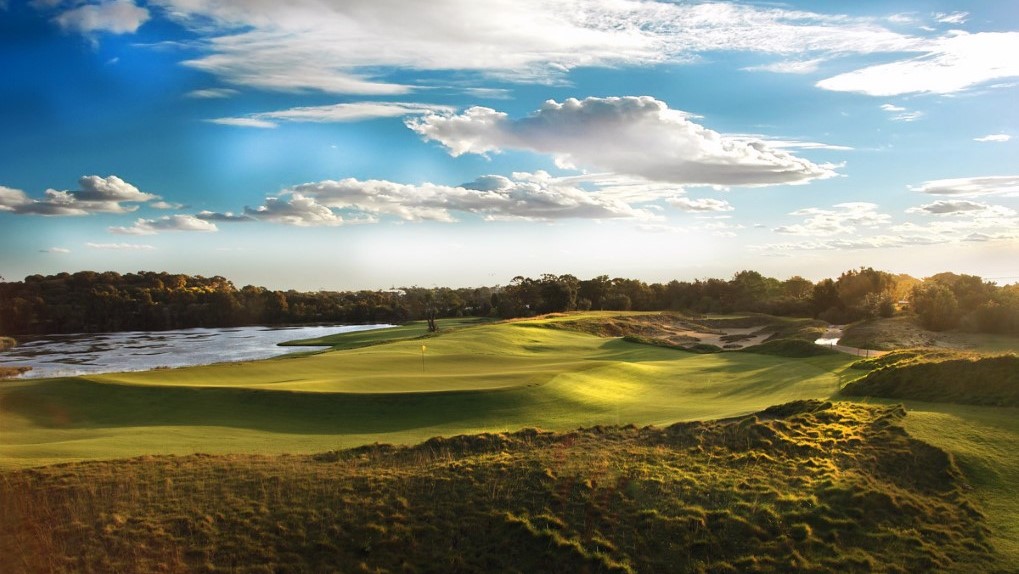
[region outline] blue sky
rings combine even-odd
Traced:
[[[0,214],[0,275],[14,281],[30,274],[83,270],[156,270],[225,276],[237,283],[301,289],[385,288],[396,285],[491,285],[545,272],[634,277],[652,281],[729,276],[744,268],[783,278],[798,274],[817,280],[860,265],[923,276],[949,269],[1013,283],[1019,274],[1019,9],[1012,2],[665,2],[620,0],[467,2],[204,0],[0,0]]]

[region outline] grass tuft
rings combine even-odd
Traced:
[[[869,396],[899,399],[994,406],[1019,406],[1019,357],[1013,354],[991,356],[957,351],[909,349],[889,353],[881,357],[856,362],[852,368],[868,371],[866,375],[846,385],[841,392],[847,396]]]
[[[7,572],[150,571],[575,571],[626,573],[672,571],[992,571],[998,566],[981,513],[975,507],[951,456],[904,433],[902,408],[801,400],[738,419],[677,424],[666,427],[603,426],[558,433],[538,429],[432,439],[411,447],[377,445],[311,456],[166,456],[70,464],[0,474],[0,552]]]

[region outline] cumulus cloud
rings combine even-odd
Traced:
[[[177,214],[179,215],[166,216],[156,219],[138,218],[131,227],[109,227],[108,231],[115,234],[136,235],[154,235],[166,231],[189,231],[212,232],[219,231],[214,223],[189,215]]]
[[[114,175],[103,177],[92,175],[79,178],[79,189],[73,191],[46,189],[42,198],[31,198],[21,190],[0,186],[0,210],[20,214],[29,214],[51,216],[80,216],[95,213],[126,213],[136,210],[137,206],[123,204],[128,203],[143,203],[160,198],[155,195],[142,192],[135,186]]]
[[[963,214],[972,216],[976,215],[1000,217],[1007,217],[1015,215],[1015,211],[1003,206],[997,206],[966,200],[937,200],[935,202],[908,209],[907,213],[930,215],[954,215]]]
[[[968,33],[957,31],[946,36],[932,40],[921,56],[863,68],[818,81],[816,86],[826,90],[862,93],[873,96],[891,96],[915,93],[952,94],[992,80],[1019,76],[1019,61],[1012,55],[1019,52],[1019,32],[996,32]]]
[[[344,223],[343,218],[328,207],[318,202],[312,197],[307,197],[299,193],[291,193],[289,199],[277,198],[267,198],[263,205],[255,209],[245,208],[245,215],[254,219],[303,227],[318,226],[337,226]]]
[[[458,220],[458,215],[471,214],[490,220],[552,221],[571,218],[590,219],[632,219],[646,221],[661,219],[654,211],[658,206],[641,207],[634,205],[669,198],[692,211],[722,211],[731,209],[727,202],[709,199],[689,200],[677,195],[683,191],[674,186],[627,201],[619,198],[615,180],[601,185],[582,178],[557,178],[543,171],[533,173],[517,172],[511,176],[487,175],[457,186],[428,183],[406,184],[383,180],[361,180],[353,178],[306,183],[286,189],[279,196],[267,198],[264,204],[256,208],[246,207],[243,214],[203,212],[194,215],[197,219],[210,222],[264,221],[299,226],[334,226],[355,223],[374,223],[385,217],[406,221],[428,221],[453,222]]]
[[[917,186],[909,186],[909,190],[935,195],[978,196],[983,195],[997,195],[1014,196],[1019,195],[1019,175],[1012,175],[1008,176],[991,176],[945,179],[927,181]]]
[[[459,186],[449,186],[433,184],[410,185],[381,180],[359,180],[351,178],[338,181],[329,180],[296,186],[287,191],[295,197],[312,198],[323,206],[375,216],[393,216],[406,221],[428,220],[450,222],[456,220],[455,212],[478,214],[490,220],[499,219],[550,220],[569,218],[603,219],[618,218],[648,219],[654,216],[649,211],[636,208],[620,200],[604,196],[595,191],[587,191],[540,171],[535,173],[514,173],[511,178],[498,175],[483,176]]]
[[[86,247],[93,249],[106,250],[155,250],[154,246],[146,244],[116,243],[94,243],[90,242],[86,243]]]
[[[147,9],[136,5],[133,0],[108,0],[97,4],[87,4],[76,7],[61,13],[55,19],[56,23],[64,29],[85,34],[91,34],[97,32],[105,32],[115,34],[126,34],[133,33],[149,19],[149,13]]]
[[[694,199],[686,197],[675,197],[667,200],[667,203],[684,211],[693,212],[717,212],[732,211],[734,208],[727,201],[708,198]]]
[[[785,234],[809,236],[823,236],[854,232],[859,227],[876,227],[891,221],[891,216],[878,212],[876,204],[864,202],[851,202],[833,205],[834,209],[807,208],[794,211],[789,215],[806,217],[802,223],[777,227],[773,231]]]
[[[649,96],[569,99],[561,103],[549,99],[539,110],[524,118],[515,120],[491,108],[473,107],[460,114],[430,114],[406,121],[409,127],[426,139],[440,142],[454,157],[467,153],[480,154],[515,149],[551,154],[559,166],[565,168],[606,170],[656,181],[680,184],[753,185],[797,183],[834,176],[831,166],[817,165],[760,141],[726,137],[691,121],[689,115]]]
[[[1011,135],[998,133],[1000,134],[990,134],[985,136],[974,138],[974,141],[981,142],[992,142],[1001,143],[1009,141],[1011,139]]]
[[[279,121],[302,122],[352,122],[378,118],[395,117],[433,113],[452,114],[456,109],[450,106],[407,102],[355,102],[320,106],[300,107],[277,111],[252,114],[244,117],[214,119],[209,121],[226,125],[263,128],[277,127]]]
[[[156,0],[172,18],[203,36],[202,47],[209,51],[186,64],[216,75],[230,83],[285,91],[308,90],[356,94],[400,94],[415,88],[392,80],[390,71],[458,71],[486,78],[531,82],[558,82],[573,68],[691,62],[701,54],[721,50],[768,54],[799,63],[774,67],[781,72],[811,67],[810,61],[824,56],[919,51],[927,41],[887,30],[877,20],[733,3],[680,3],[627,0],[519,0],[512,2],[476,2],[469,0],[439,0],[407,3],[348,0],[343,2],[244,0]]]

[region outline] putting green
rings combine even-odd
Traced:
[[[156,454],[255,452],[268,453],[320,451],[374,442],[413,443],[438,435],[513,430],[530,426],[559,430],[599,424],[662,424],[677,421],[735,416],[794,399],[828,397],[838,388],[840,371],[853,359],[839,355],[800,359],[738,353],[699,355],[517,322],[481,325],[444,333],[436,337],[263,361],[145,372],[6,383],[0,390],[0,466],[29,466],[73,460]]]

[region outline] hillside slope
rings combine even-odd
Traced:
[[[537,431],[438,438],[407,448],[378,445],[311,456],[256,457],[230,456],[151,457],[6,472],[0,482],[0,555],[5,572],[359,571],[364,572],[466,571],[709,572],[973,572],[999,569],[980,514],[971,504],[952,459],[942,451],[910,438],[901,428],[903,409],[801,400],[734,420],[675,424],[666,428],[598,427],[559,434]]]

